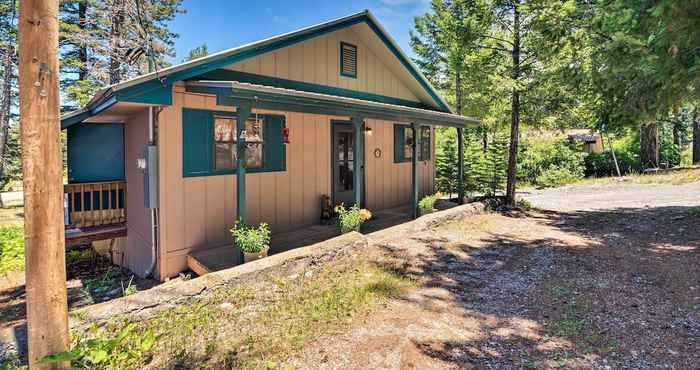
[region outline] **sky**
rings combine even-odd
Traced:
[[[171,29],[179,35],[176,45],[176,56],[170,60],[173,64],[180,63],[190,50],[206,42],[210,53],[216,52],[338,18],[364,10],[369,9],[400,46],[409,56],[413,56],[409,43],[409,31],[413,26],[413,18],[426,12],[430,5],[430,0],[357,0],[353,1],[325,0],[299,0],[295,1],[271,0],[183,0],[183,6],[188,13],[178,15],[171,23]]]

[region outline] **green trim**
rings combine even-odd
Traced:
[[[223,81],[235,81],[273,87],[337,96],[352,98],[375,102],[401,106],[431,110],[431,108],[420,102],[371,93],[299,81],[279,78],[243,72],[222,69],[218,69],[196,77],[200,80]],[[206,92],[212,94],[217,94],[216,90],[211,89],[197,92]]]
[[[339,52],[340,68],[340,75],[344,77],[352,78],[356,79],[358,71],[359,64],[357,59],[358,51],[358,47],[355,45],[341,41],[340,42]],[[344,66],[343,47],[348,46],[354,48],[356,61],[355,68],[355,74],[344,72]]]
[[[355,204],[361,207],[363,206],[364,194],[363,186],[364,182],[363,170],[364,166],[364,129],[363,131],[364,123],[363,117],[353,116],[352,121],[354,132],[353,161],[354,191]]]
[[[412,208],[413,218],[417,218],[419,213],[418,212],[418,206],[419,188],[417,172],[417,162],[418,164],[417,155],[418,157],[417,148],[417,140],[415,139],[417,136],[419,126],[414,123],[412,123],[410,127],[412,131],[414,139],[412,145],[411,175],[412,181]]]
[[[238,106],[237,109],[238,116],[237,121],[237,168],[238,172],[236,178],[237,187],[236,188],[236,196],[237,218],[240,221],[245,224],[246,220],[246,163],[245,142],[241,134],[245,131],[247,119],[250,117],[251,109],[249,106]]]
[[[244,102],[259,109],[266,109],[278,111],[311,113],[344,116],[360,115],[366,118],[370,118],[394,121],[408,121],[417,122],[423,125],[433,125],[459,127],[465,127],[472,121],[460,116],[447,116],[439,115],[433,111],[400,111],[390,106],[374,106],[368,105],[363,102],[348,102],[335,100],[331,97],[320,97],[316,98],[283,94],[275,92],[266,92],[228,86],[188,86],[186,91],[217,95],[217,105],[227,105],[232,106]]]
[[[464,202],[465,189],[464,184],[464,136],[462,128],[457,128],[458,146],[458,161],[457,165],[458,169],[458,204],[463,204]]]

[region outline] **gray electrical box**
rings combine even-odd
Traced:
[[[150,209],[158,208],[159,204],[158,201],[159,197],[158,182],[159,177],[158,164],[158,153],[157,146],[153,145],[145,145],[143,154],[145,163],[144,174],[144,207]]]

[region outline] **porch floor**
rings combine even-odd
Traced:
[[[340,227],[334,223],[330,225],[314,225],[288,232],[273,234],[271,236],[269,255],[275,254],[301,247],[314,244],[340,235]],[[231,246],[223,246],[190,253],[187,258],[188,267],[200,276],[208,273],[233,267],[242,263],[242,256],[240,250]],[[367,234],[406,222],[411,220],[410,204],[398,207],[375,212],[373,219],[365,223],[362,228],[362,233]]]

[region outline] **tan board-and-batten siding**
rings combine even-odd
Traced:
[[[231,244],[230,230],[236,218],[236,175],[183,177],[182,150],[182,108],[234,111],[232,107],[218,106],[214,96],[184,92],[183,85],[175,85],[172,106],[167,107],[160,113],[158,130],[160,171],[160,227],[159,270],[161,278],[175,276],[186,267],[186,256],[191,251]],[[331,120],[349,120],[345,117],[301,113],[273,112],[285,115],[291,143],[286,145],[286,171],[246,174],[246,187],[248,223],[268,222],[273,232],[282,232],[318,223],[320,215],[320,195],[331,193]],[[389,208],[410,202],[411,163],[393,163],[393,122],[368,119],[365,124],[372,129],[372,135],[365,134],[365,169],[366,207],[376,210]],[[434,132],[432,136],[431,161],[419,162],[419,182],[422,195],[432,193],[434,173]],[[374,152],[378,147],[383,154],[377,159]],[[260,113],[273,113],[269,111],[253,111]]]

